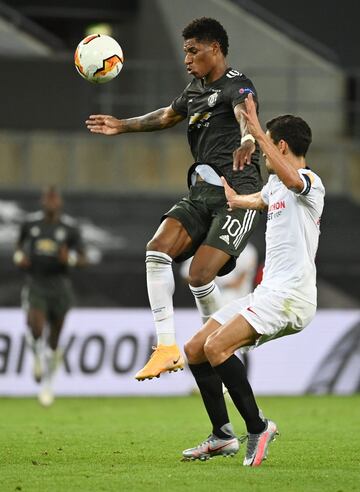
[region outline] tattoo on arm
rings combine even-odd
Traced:
[[[160,130],[172,127],[184,119],[182,116],[174,112],[171,107],[165,107],[146,114],[142,116],[128,119],[124,121],[124,127],[126,130],[126,132],[143,132]]]

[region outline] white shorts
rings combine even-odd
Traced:
[[[244,297],[232,301],[219,310],[211,317],[223,325],[236,315],[241,314],[249,323],[261,336],[257,341],[256,346],[276,338],[297,333],[307,326],[314,317],[316,310],[315,305],[285,293],[271,291],[269,289],[259,285],[254,292]]]

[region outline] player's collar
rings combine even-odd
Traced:
[[[226,77],[230,70],[232,70],[231,67],[228,67],[224,72],[222,76],[208,84],[205,82],[205,78],[202,78],[201,81],[203,88],[210,88],[216,85],[220,82]]]

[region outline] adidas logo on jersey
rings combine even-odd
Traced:
[[[229,245],[229,235],[222,235],[218,237],[224,241]]]

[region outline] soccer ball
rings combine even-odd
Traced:
[[[76,49],[74,57],[75,65],[76,69],[81,76],[92,83],[104,83],[108,82],[117,76],[121,71],[123,64],[123,53],[119,44],[111,36],[100,34],[94,34],[86,37],[80,42]]]

